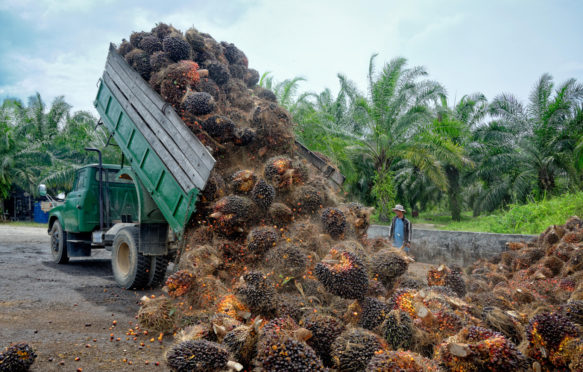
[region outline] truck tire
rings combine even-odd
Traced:
[[[112,269],[115,280],[122,288],[129,289],[141,289],[147,287],[149,280],[149,273],[151,264],[150,257],[145,256],[139,252],[138,248],[139,240],[139,229],[132,227],[121,229],[114,238],[112,249]]]
[[[66,233],[63,229],[58,219],[53,223],[50,232],[50,248],[52,256],[54,262],[58,264],[65,264],[69,262],[69,259],[67,249],[67,240]]]
[[[168,265],[169,261],[169,256],[150,256],[151,263],[151,267],[150,269],[148,287],[152,288],[156,288],[162,284],[164,280]]]

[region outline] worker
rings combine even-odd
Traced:
[[[393,247],[400,249],[404,249],[404,251],[408,254],[410,250],[410,244],[412,228],[411,222],[404,216],[406,211],[402,205],[398,204],[392,209],[396,215],[391,222],[389,238],[392,242]]]

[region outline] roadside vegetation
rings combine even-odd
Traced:
[[[14,227],[27,227],[40,228],[44,228],[46,229],[48,225],[47,223],[41,223],[22,221],[5,221],[7,222],[0,221],[0,225]]]
[[[564,224],[567,219],[574,215],[583,216],[583,192],[577,192],[554,197],[547,200],[535,201],[525,204],[514,204],[490,214],[474,217],[470,211],[461,214],[461,221],[453,221],[447,211],[422,213],[418,218],[412,218],[413,224],[427,224],[436,229],[459,231],[470,231],[515,234],[538,234],[543,231],[549,226]]]

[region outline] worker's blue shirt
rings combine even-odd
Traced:
[[[402,247],[404,243],[404,224],[402,219],[398,218],[395,221],[394,237],[393,239],[395,248],[396,247]]]

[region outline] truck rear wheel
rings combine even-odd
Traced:
[[[69,260],[67,249],[67,241],[66,234],[63,229],[58,219],[53,223],[50,232],[50,246],[52,257],[54,262],[58,264],[66,264]]]
[[[148,284],[150,277],[149,273],[151,265],[150,257],[146,257],[138,251],[139,239],[139,229],[132,227],[121,229],[114,238],[112,249],[112,268],[115,280],[122,287],[126,289],[138,289],[145,288]]]
[[[155,288],[161,285],[164,280],[168,265],[169,261],[169,256],[151,256],[151,266],[149,278],[148,287]]]

